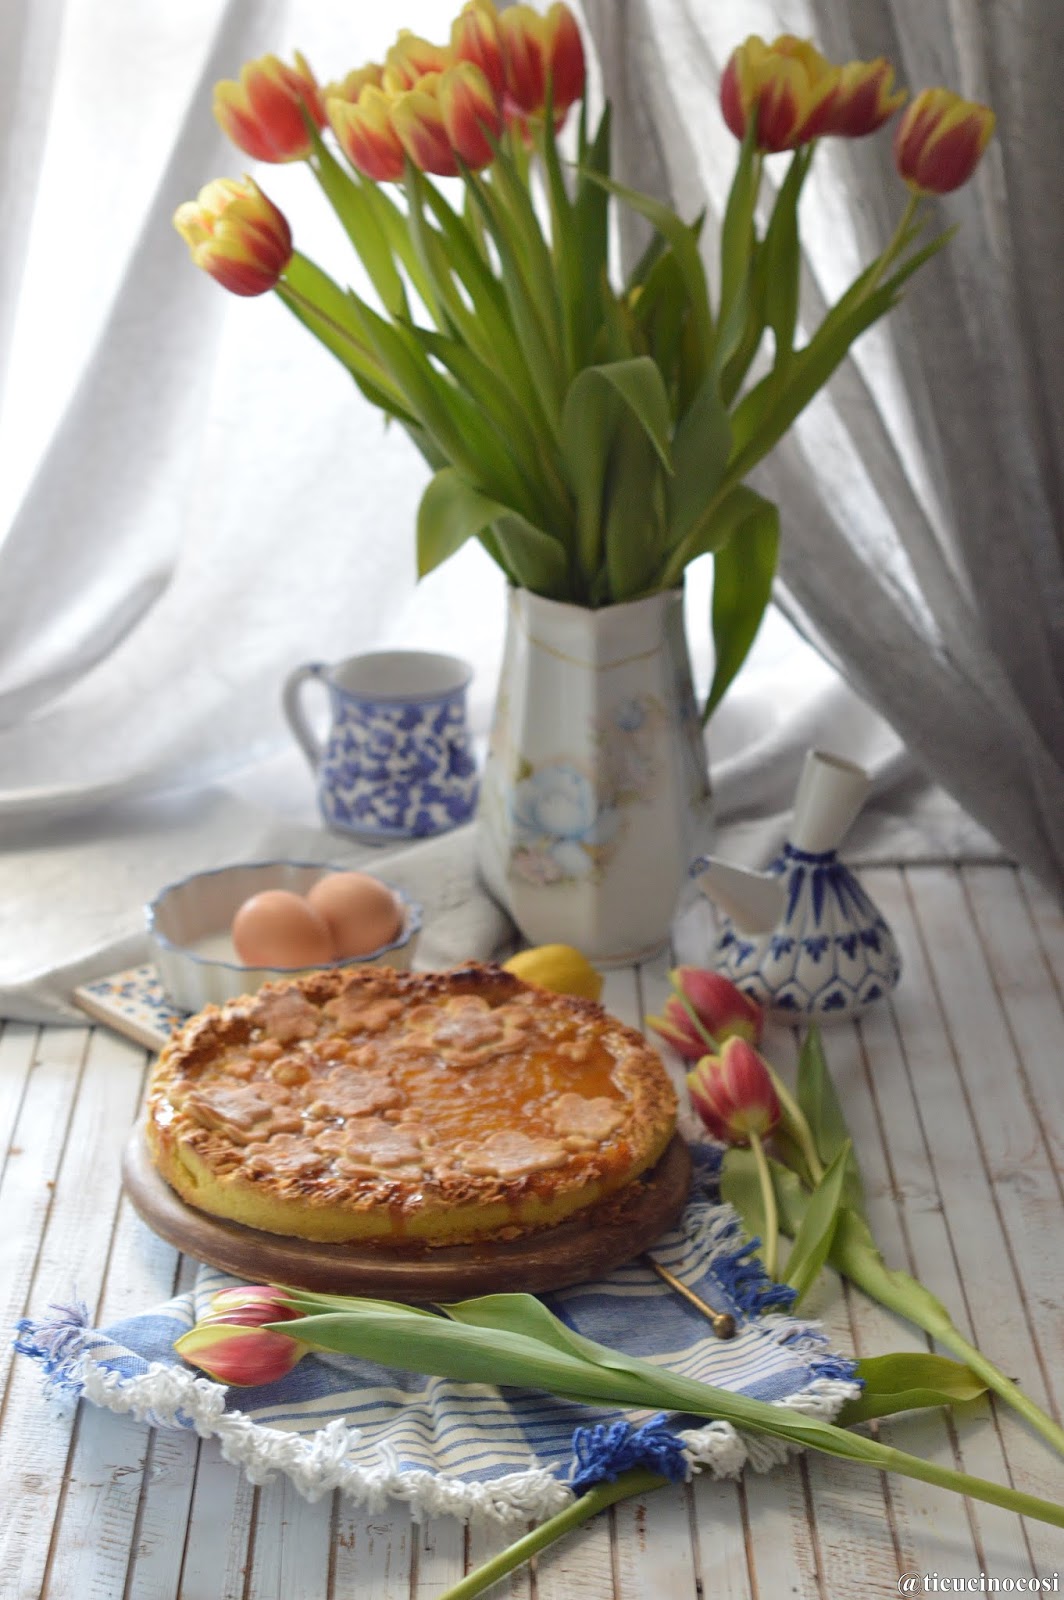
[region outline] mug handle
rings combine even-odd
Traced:
[[[311,680],[321,682],[323,674],[327,671],[327,665],[320,661],[296,667],[284,682],[282,694],[282,706],[286,719],[312,770],[316,772],[323,755],[323,746],[314,733],[306,716],[302,701],[302,692],[305,684]]]

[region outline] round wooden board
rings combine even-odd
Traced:
[[[679,1219],[687,1198],[692,1168],[685,1141],[677,1133],[657,1165],[620,1195],[559,1226],[515,1240],[431,1249],[413,1246],[402,1249],[316,1242],[255,1230],[193,1209],[165,1182],[152,1163],[142,1127],[135,1128],[123,1156],[123,1178],[127,1194],[140,1217],[163,1239],[202,1261],[250,1281],[277,1282],[306,1289],[415,1302],[445,1301],[502,1291],[538,1292],[568,1286],[599,1276],[644,1251]]]

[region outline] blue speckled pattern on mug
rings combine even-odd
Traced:
[[[719,940],[714,965],[739,987],[782,1019],[819,1018],[824,1021],[852,1016],[888,993],[898,983],[901,965],[896,943],[886,920],[854,876],[833,851],[813,854],[788,844],[767,870],[784,881],[787,893],[785,909],[779,925],[767,935],[747,935],[726,920]]]
[[[330,684],[334,724],[319,768],[319,804],[326,822],[334,828],[354,832],[365,838],[421,838],[444,832],[470,820],[477,804],[478,780],[467,729],[464,688],[431,701],[374,701],[358,698]]]

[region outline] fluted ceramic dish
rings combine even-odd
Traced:
[[[228,934],[235,912],[246,899],[267,889],[281,889],[305,895],[317,881],[333,873],[353,869],[329,864],[282,860],[235,864],[191,875],[165,887],[145,908],[154,961],[162,985],[172,1003],[184,1010],[197,1011],[209,1003],[220,1004],[241,994],[253,993],[267,981],[292,977],[311,969],[250,967],[238,963]],[[401,931],[395,940],[365,955],[331,964],[335,967],[385,965],[404,970],[410,968],[421,927],[422,908],[397,887],[388,884],[404,912]]]

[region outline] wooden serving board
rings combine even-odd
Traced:
[[[573,1285],[600,1276],[641,1253],[676,1223],[687,1201],[691,1173],[690,1155],[683,1139],[676,1134],[657,1165],[618,1196],[559,1226],[510,1241],[433,1248],[411,1245],[404,1248],[320,1242],[267,1233],[201,1212],[188,1205],[166,1182],[153,1165],[142,1126],[138,1125],[126,1146],[123,1159],[123,1181],[130,1200],[142,1219],[162,1238],[201,1261],[252,1282],[277,1282],[308,1289],[413,1302],[445,1301],[503,1291],[539,1292]]]

